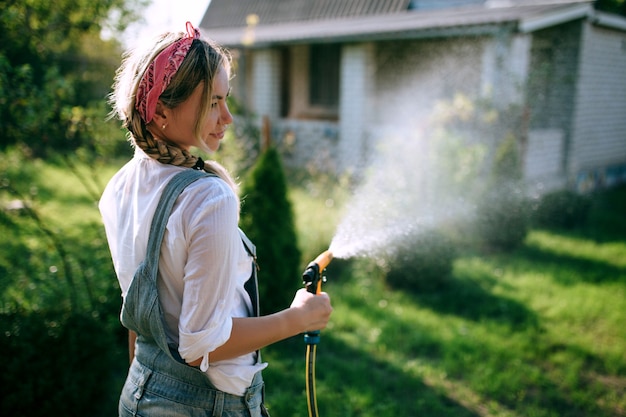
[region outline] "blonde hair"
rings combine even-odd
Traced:
[[[186,167],[195,167],[200,159],[173,143],[158,139],[150,133],[135,106],[137,89],[142,77],[150,64],[161,51],[184,36],[184,33],[165,33],[157,38],[151,48],[130,50],[124,55],[122,63],[116,74],[113,90],[109,98],[112,109],[111,115],[118,117],[129,132],[131,143],[141,149],[150,157],[162,163]],[[194,129],[197,147],[207,152],[211,152],[201,138],[202,122],[210,110],[210,100],[214,78],[221,67],[230,73],[231,57],[227,51],[210,40],[195,38],[185,58],[170,83],[159,98],[166,107],[174,108],[186,100],[201,82],[204,86],[201,104],[197,114]],[[215,161],[204,161],[204,170],[220,177],[237,193],[237,185],[225,168]]]

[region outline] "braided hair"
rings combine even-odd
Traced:
[[[221,178],[237,193],[237,185],[226,169],[215,161],[205,161],[174,143],[166,141],[154,136],[147,128],[135,106],[138,85],[145,71],[158,54],[169,45],[182,37],[185,33],[165,33],[157,38],[151,49],[145,50],[135,49],[126,53],[116,75],[112,93],[109,98],[112,109],[112,116],[118,117],[129,133],[129,139],[133,145],[140,148],[150,157],[162,163],[191,168],[202,169]],[[174,108],[184,102],[199,84],[203,83],[204,88],[201,107],[198,114],[194,130],[197,138],[197,146],[206,151],[210,151],[200,138],[201,122],[210,110],[211,89],[214,77],[220,68],[230,70],[231,58],[227,51],[210,40],[202,39],[194,39],[185,59],[167,87],[158,98],[167,108]]]

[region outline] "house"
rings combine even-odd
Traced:
[[[272,135],[285,151],[287,164],[329,163],[340,171],[358,169],[368,158],[377,141],[387,132],[413,128],[442,100],[450,100],[461,94],[470,98],[487,97],[499,108],[519,108],[524,122],[523,168],[526,180],[544,191],[567,187],[583,191],[626,180],[626,18],[596,11],[590,1],[568,0],[212,0],[200,24],[203,33],[232,50],[236,61],[236,77],[232,80],[234,95],[254,113],[271,121]]]

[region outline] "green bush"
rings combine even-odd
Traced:
[[[0,355],[4,358],[0,381],[0,415],[37,416],[61,415],[65,416],[96,415],[101,410],[104,397],[110,392],[112,372],[120,361],[119,346],[114,335],[98,318],[88,314],[71,314],[47,311],[34,313],[19,312],[0,315]]]
[[[301,284],[300,260],[301,256],[297,243],[297,238],[291,205],[288,199],[286,181],[279,153],[275,148],[268,148],[261,156],[244,182],[242,190],[242,200],[241,227],[256,245],[259,267],[259,289],[262,313],[270,313],[288,307],[294,292]]]
[[[95,136],[105,125],[106,109],[105,100],[120,60],[120,44],[113,35],[107,40],[100,35],[103,29],[120,30],[137,18],[136,4],[122,0],[96,0],[82,3],[75,0],[60,0],[54,3],[39,0],[24,2],[3,2],[0,14],[0,31],[3,35],[3,40],[0,44],[0,102],[3,106],[0,115],[0,148],[20,144],[31,149],[35,156],[46,156],[57,151],[71,153],[81,147],[100,148],[98,142],[109,140],[109,136]],[[104,132],[113,134],[115,138],[123,138],[122,130],[109,127]],[[108,18],[114,13],[115,19]]]
[[[589,197],[578,194],[570,190],[560,190],[548,193],[540,197],[535,207],[533,207],[532,218],[533,223],[540,227],[571,229],[585,224],[587,220],[591,206],[591,201]]]
[[[391,287],[412,292],[427,290],[435,290],[445,286],[453,268],[453,262],[456,256],[456,249],[450,240],[440,232],[433,230],[421,233],[415,233],[408,235],[394,246],[394,250],[386,258],[387,269],[386,276],[386,281]]]
[[[487,191],[477,206],[477,219],[476,223],[477,233],[482,241],[490,247],[505,250],[510,250],[520,246],[524,241],[529,229],[529,206],[528,201],[519,188],[512,185],[508,187],[495,187]]]

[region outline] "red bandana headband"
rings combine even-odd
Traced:
[[[194,28],[190,22],[186,22],[186,26],[187,34],[166,48],[152,61],[142,77],[137,90],[135,107],[138,111],[146,124],[152,121],[156,108],[156,104],[160,96],[167,87],[171,80],[178,70],[189,50],[194,39],[200,39],[200,34],[199,30]]]

